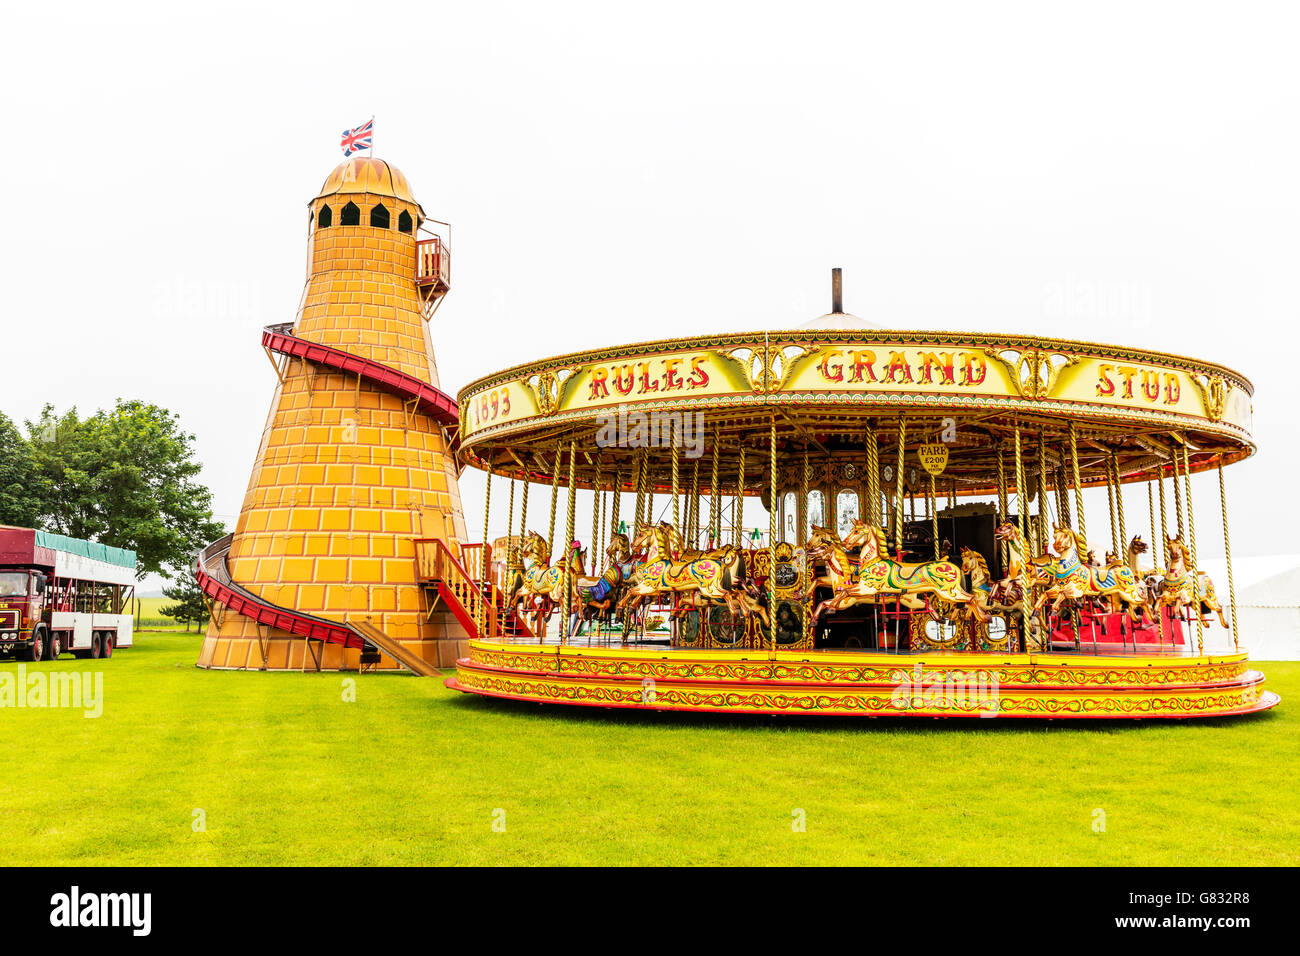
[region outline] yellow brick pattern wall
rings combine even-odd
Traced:
[[[457,546],[466,536],[455,466],[439,426],[428,416],[410,411],[400,399],[347,375],[294,360],[274,395],[228,559],[232,580],[272,603],[336,621],[368,621],[438,666],[452,666],[468,635],[445,609],[429,617],[429,598],[416,583],[415,538],[442,537]],[[398,217],[404,210],[417,217],[419,207],[394,197],[355,193],[322,197],[312,205],[313,221],[321,203],[332,205],[333,226],[314,230],[310,239],[308,284],[293,334],[382,363],[438,385],[431,343],[415,278],[415,235],[398,232]],[[280,668],[304,667],[305,641],[229,612],[209,626],[199,664],[208,667],[257,667]],[[326,669],[357,666],[358,651],[328,646],[322,664]],[[391,229],[369,227],[370,208],[381,201],[390,213]],[[361,208],[361,226],[340,226],[342,206],[350,199]]]

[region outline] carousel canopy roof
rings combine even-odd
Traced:
[[[832,312],[820,316],[803,324],[800,328],[804,330],[872,330],[885,328],[882,324],[848,313],[838,312]]]
[[[718,450],[718,486],[734,495],[745,455],[745,492],[767,496],[770,443],[775,432],[779,490],[799,488],[805,463],[852,486],[864,476],[872,441],[886,482],[893,486],[900,430],[903,434],[905,485],[915,490],[925,474],[918,453],[928,445],[932,465],[941,448],[940,486],[957,494],[989,494],[997,488],[999,461],[1014,484],[1014,447],[1018,430],[1023,461],[1032,476],[1040,458],[1052,479],[1071,469],[1070,435],[1078,452],[1081,485],[1103,485],[1116,469],[1124,482],[1171,474],[1185,447],[1194,473],[1253,454],[1251,382],[1225,366],[1166,353],[1063,339],[954,332],[876,329],[845,313],[832,313],[801,329],[674,339],[567,354],[513,367],[469,384],[459,393],[461,453],[470,465],[549,483],[560,449],[566,483],[570,442],[576,447],[575,485],[607,487],[616,476],[625,490],[634,490],[636,470],[644,459],[651,489],[661,492],[671,487],[674,431],[679,436],[678,483],[685,491],[697,480],[706,494],[712,481],[714,445]]]

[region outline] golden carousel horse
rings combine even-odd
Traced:
[[[1119,565],[1109,568],[1102,568],[1082,563],[1079,558],[1079,539],[1069,527],[1055,526],[1052,546],[1057,554],[1048,564],[1037,568],[1038,578],[1035,583],[1044,589],[1034,607],[1034,612],[1041,611],[1050,600],[1052,613],[1059,613],[1065,601],[1079,601],[1086,598],[1097,598],[1108,602],[1113,610],[1126,609],[1131,619],[1140,623],[1146,604],[1146,598],[1138,583],[1138,576],[1130,566]]]
[[[1216,613],[1223,628],[1229,627],[1222,605],[1218,602],[1213,583],[1207,574],[1190,567],[1189,555],[1180,537],[1176,535],[1167,538],[1167,549],[1168,559],[1163,588],[1159,598],[1160,605],[1171,609],[1174,616],[1180,616],[1188,608],[1195,612],[1202,625],[1209,624],[1206,612]],[[1195,575],[1196,595],[1193,594],[1193,575]]]
[[[526,615],[525,605],[531,605],[535,635],[544,636],[546,623],[554,606],[562,601],[564,567],[562,563],[550,564],[550,547],[546,540],[536,532],[529,532],[522,544],[521,549],[532,557],[532,564],[523,571],[523,582],[514,595],[517,613],[522,617]],[[571,587],[575,592],[578,578],[585,570],[579,550],[570,549],[568,555]]]
[[[762,602],[762,596],[758,591],[756,583],[747,579],[743,584],[725,604],[735,613],[738,608],[742,616],[757,615],[765,631],[770,627],[770,618],[766,607]],[[718,602],[709,600],[698,592],[693,592],[679,599],[677,606],[670,614],[670,619],[679,619],[694,611],[700,612],[702,616],[707,614],[710,609],[719,606]]]
[[[612,536],[605,552],[607,566],[600,575],[592,577],[579,577],[577,587],[583,620],[587,621],[602,615],[609,621],[612,616],[623,588],[631,579],[638,563],[631,555],[630,543],[627,535],[617,531]]]
[[[930,606],[929,596],[952,607],[965,606],[978,622],[987,623],[988,616],[979,605],[975,596],[962,589],[961,569],[951,561],[902,562],[888,556],[886,539],[883,530],[856,519],[840,545],[830,541],[815,550],[817,556],[823,556],[836,584],[833,595],[814,608],[812,619],[815,623],[826,610],[834,612],[863,603],[873,602],[884,596],[893,596],[911,610],[927,610],[936,621],[944,616],[942,606]],[[853,547],[861,547],[855,582],[847,551]]]
[[[995,540],[1007,545],[1007,561],[1006,574],[993,585],[990,594],[990,606],[998,610],[1007,612],[1018,609],[1032,588],[1035,563],[1028,555],[1028,546],[1017,525],[1012,522],[1003,522],[994,531]]]
[[[994,585],[985,559],[982,554],[963,545],[960,549],[961,559],[961,568],[969,582],[969,588],[975,603],[987,614],[994,609],[992,598]],[[971,612],[962,609],[958,613],[964,615]],[[1000,611],[1007,608],[995,608]]]
[[[804,547],[804,553],[812,561],[824,561],[827,547],[833,545],[846,553],[843,563],[847,577],[832,569],[830,565],[826,564],[826,573],[819,576],[810,574],[807,590],[798,596],[798,600],[804,600],[813,594],[817,588],[828,588],[835,592],[845,580],[852,581],[856,576],[856,557],[848,554],[839,535],[832,529],[814,525],[810,531],[810,535]]]
[[[734,601],[745,577],[745,565],[743,553],[733,546],[725,546],[716,557],[708,556],[686,560],[674,560],[671,547],[673,530],[666,521],[655,525],[639,524],[636,537],[631,546],[632,553],[645,552],[646,562],[636,569],[626,594],[616,606],[621,611],[634,609],[647,600],[664,594],[683,595],[697,593],[706,600],[718,603],[724,602],[736,612]]]

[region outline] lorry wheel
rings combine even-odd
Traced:
[[[51,660],[57,660],[63,651],[63,638],[61,632],[54,632],[50,634],[48,641],[49,647],[49,656]]]
[[[92,659],[97,659],[101,657],[102,649],[102,638],[100,632],[96,632],[92,634],[91,644],[88,656]]]
[[[102,647],[102,656],[109,659],[112,655],[116,636],[110,632],[105,632]]]
[[[39,662],[44,658],[45,646],[45,635],[43,631],[38,631],[33,635],[33,639],[27,653],[28,659],[33,662]]]

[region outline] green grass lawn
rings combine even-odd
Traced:
[[[1300,864],[1300,797],[1294,784],[1300,750],[1300,663],[1261,664],[1283,703],[1271,713],[1247,718],[1158,723],[764,719],[718,719],[512,704],[460,695],[431,680],[402,675],[214,673],[194,669],[200,640],[193,635],[143,633],[138,645],[104,662],[60,660],[58,668],[103,670],[105,706],[98,720],[70,710],[0,709],[0,864],[73,864],[872,864]],[[356,680],[355,703],[342,700],[347,679]],[[791,827],[796,809],[805,813],[806,832]],[[1097,809],[1105,813],[1105,832],[1093,832]],[[194,811],[202,811],[207,829],[194,832]]]

